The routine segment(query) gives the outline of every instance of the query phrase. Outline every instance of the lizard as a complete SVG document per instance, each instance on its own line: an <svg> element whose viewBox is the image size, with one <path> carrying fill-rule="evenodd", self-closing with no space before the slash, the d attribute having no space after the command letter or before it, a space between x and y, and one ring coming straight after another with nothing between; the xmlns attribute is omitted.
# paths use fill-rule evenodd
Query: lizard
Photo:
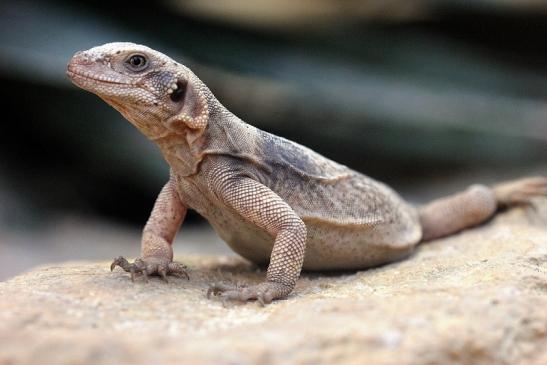
<svg viewBox="0 0 547 365"><path fill-rule="evenodd" d="M167 282L167 275L188 276L185 265L173 261L172 243L189 209L195 210L209 222L217 233L236 253L259 265L268 265L265 281L255 285L211 284L206 295L244 302L257 299L262 305L287 296L293 291L302 270L359 270L392 262L409 256L420 243L449 235L480 224L493 217L500 208L532 203L534 197L547 197L547 178L540 176L523 178L489 186L476 184L462 191L419 207L413 206L387 185L325 157L302 145L264 131L244 122L224 107L202 81L187 67L164 54L142 45L126 42L113 42L78 52L68 62L67 75L75 85L98 96L117 110L144 135L156 144L170 168L170 177L158 196L142 234L141 256L131 263L121 256L112 261L111 270L118 266L135 276L159 275Z"/></svg>

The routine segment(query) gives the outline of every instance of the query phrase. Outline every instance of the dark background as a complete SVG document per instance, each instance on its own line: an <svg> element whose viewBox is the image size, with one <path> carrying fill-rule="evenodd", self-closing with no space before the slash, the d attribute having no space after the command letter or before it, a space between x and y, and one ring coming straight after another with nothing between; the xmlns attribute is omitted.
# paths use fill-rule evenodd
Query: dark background
<svg viewBox="0 0 547 365"><path fill-rule="evenodd" d="M66 64L74 52L112 41L131 41L153 47L190 66L209 86L222 103L248 123L306 145L331 158L394 186L414 203L463 188L471 182L485 182L547 172L547 3L540 1L514 2L501 1L323 0L279 1L203 0L150 2L145 5L125 2L5 1L0 2L0 71L2 110L0 137L0 280L37 263L70 259L105 259L121 254L138 255L139 234L155 198L167 178L169 170L157 150L114 110L95 96L73 86L65 76ZM185 248L215 252L223 247L197 215L190 215L188 235L179 236Z"/></svg>

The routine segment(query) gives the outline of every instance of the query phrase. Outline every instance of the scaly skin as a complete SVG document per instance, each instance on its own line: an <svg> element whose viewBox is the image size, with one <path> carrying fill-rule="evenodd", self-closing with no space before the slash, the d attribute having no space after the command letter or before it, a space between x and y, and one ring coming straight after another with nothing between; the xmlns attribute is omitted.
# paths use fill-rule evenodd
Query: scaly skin
<svg viewBox="0 0 547 365"><path fill-rule="evenodd" d="M385 185L326 158L298 144L265 132L246 124L222 106L205 85L189 69L164 55L147 47L130 43L109 43L75 55L69 63L67 74L76 85L96 94L113 107L158 146L171 169L171 176L158 198L143 232L141 257L131 264L121 256L113 261L112 268L119 266L132 274L159 275L166 279L168 274L187 275L182 264L172 262L173 255L171 245L188 209L194 209L208 220L217 232L237 253L258 264L269 263L265 283L247 287L220 283L212 285L207 294L240 301L256 299L263 304L288 295L293 289L302 269L325 270L364 268L396 260L409 254L419 242L450 234L485 221L493 215L498 207L527 203L535 196L547 196L547 179L541 177L525 179L489 187L476 185L461 193L435 201L419 209L410 206L395 192Z"/></svg>

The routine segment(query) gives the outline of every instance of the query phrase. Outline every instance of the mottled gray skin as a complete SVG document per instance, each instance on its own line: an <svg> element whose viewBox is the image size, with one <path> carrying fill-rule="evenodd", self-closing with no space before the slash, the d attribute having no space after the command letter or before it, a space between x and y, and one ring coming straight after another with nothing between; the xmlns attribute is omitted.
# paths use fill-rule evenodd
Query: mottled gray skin
<svg viewBox="0 0 547 365"><path fill-rule="evenodd" d="M199 187L209 184L208 170L219 166L229 166L230 174L247 176L269 188L286 202L303 221L307 228L306 252L303 268L316 270L364 268L395 260L408 253L421 240L421 229L415 209L407 204L391 189L383 184L328 159L301 145L250 126L232 115L225 115L211 119L204 135L208 145L203 151L206 156L201 166L200 172L191 178L175 175L181 199L207 219L221 237L235 252L256 263L268 264L275 239L265 231L207 194L200 193ZM231 136L230 141L225 140L227 135Z"/></svg>
<svg viewBox="0 0 547 365"><path fill-rule="evenodd" d="M269 264L266 281L256 286L244 287L222 284L215 284L208 293L236 300L258 299L262 304L285 296L292 291L302 268L316 270L359 269L397 260L410 253L421 240L443 236L477 224L491 217L500 204L511 205L524 202L537 195L547 195L547 180L543 178L524 179L490 188L480 185L474 186L462 193L433 202L418 211L387 186L326 158L303 146L246 124L222 106L209 90L189 69L158 52L146 47L130 43L110 43L75 55L69 64L67 73L75 84L96 94L119 111L145 135L157 144L171 169L171 178L160 193L143 234L141 258L130 264L121 256L113 262L133 274L159 274L167 281L167 274L185 274L184 265L172 262L171 244L188 208L195 210L209 221L219 235L238 254L258 264Z"/></svg>

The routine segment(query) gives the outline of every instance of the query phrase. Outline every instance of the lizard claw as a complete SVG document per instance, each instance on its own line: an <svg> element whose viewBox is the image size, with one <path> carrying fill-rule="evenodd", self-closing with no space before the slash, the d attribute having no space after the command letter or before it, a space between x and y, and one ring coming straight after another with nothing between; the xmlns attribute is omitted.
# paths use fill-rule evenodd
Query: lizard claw
<svg viewBox="0 0 547 365"><path fill-rule="evenodd" d="M119 256L111 263L110 268L111 272L113 271L116 266L125 267L130 265L126 259L124 257L120 256Z"/></svg>
<svg viewBox="0 0 547 365"><path fill-rule="evenodd" d="M181 277L185 277L188 280L190 280L187 270L186 266L180 263L176 262L170 262L167 267L167 270L168 274L181 278Z"/></svg>
<svg viewBox="0 0 547 365"><path fill-rule="evenodd" d="M111 272L117 266L121 267L122 269L131 274L131 280L134 282L137 275L142 275L145 282L148 282L149 275L159 275L167 284L168 282L167 276L171 275L179 277L184 277L189 280L189 276L186 270L186 266L180 263L174 262L167 262L164 260L153 257L141 258L136 259L133 263L129 263L126 259L121 256L114 260L110 266Z"/></svg>
<svg viewBox="0 0 547 365"><path fill-rule="evenodd" d="M249 286L245 286L230 284L216 283L210 286L207 291L207 298L218 297L224 301L233 301L246 302L252 300L256 300L262 306L270 303L275 299L285 297L292 289L292 287L279 283L269 281L257 285Z"/></svg>
<svg viewBox="0 0 547 365"><path fill-rule="evenodd" d="M162 280L166 282L167 283L169 282L167 276L167 274L168 270L166 265L162 266L160 266L157 271L160 276L161 276Z"/></svg>

